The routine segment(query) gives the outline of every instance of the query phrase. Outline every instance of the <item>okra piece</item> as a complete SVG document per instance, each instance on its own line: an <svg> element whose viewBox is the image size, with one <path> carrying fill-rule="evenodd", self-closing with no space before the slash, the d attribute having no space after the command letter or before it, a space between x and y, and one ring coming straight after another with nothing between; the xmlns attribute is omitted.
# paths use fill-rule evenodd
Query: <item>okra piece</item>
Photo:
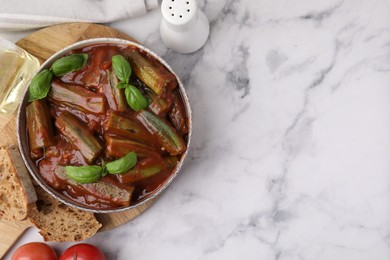
<svg viewBox="0 0 390 260"><path fill-rule="evenodd" d="M142 157L147 157L152 156L157 154L158 157L158 155L157 151L153 148L149 146L139 142L131 140L125 139L116 138L116 137L107 136L105 137L106 145L106 155L110 157L120 158L133 151L137 153L137 156Z"/></svg>
<svg viewBox="0 0 390 260"><path fill-rule="evenodd" d="M141 161L132 169L124 174L118 175L118 179L119 179L121 183L125 184L132 183L154 176L161 172L165 170L172 169L177 165L178 161L176 157L166 157L168 158L161 159L151 158L147 158Z"/></svg>
<svg viewBox="0 0 390 260"><path fill-rule="evenodd" d="M105 111L105 101L103 96L92 91L86 89L80 86L61 83L57 81L52 81L52 88L50 93L49 91L49 99L57 103L61 103L73 108L76 108L85 112L90 112L96 114L103 114Z"/></svg>
<svg viewBox="0 0 390 260"><path fill-rule="evenodd" d="M55 124L61 134L65 136L70 143L77 149L78 149L89 165L103 152L103 148L99 142L90 131L86 125L73 115L68 112L63 112L56 120Z"/></svg>
<svg viewBox="0 0 390 260"><path fill-rule="evenodd" d="M182 100L178 91L174 91L174 99L173 104L169 112L169 118L173 125L177 131L179 133L183 135L188 133L188 129L186 113Z"/></svg>
<svg viewBox="0 0 390 260"><path fill-rule="evenodd" d="M167 113L171 106L173 101L173 97L171 92L169 91L163 94L164 96L165 97L159 96L152 90L148 88L144 88L146 94L152 102L150 103L149 107L155 114L159 115Z"/></svg>
<svg viewBox="0 0 390 260"><path fill-rule="evenodd" d="M166 165L168 169L172 169L176 167L179 161L179 159L177 157L173 156L169 156L164 158Z"/></svg>
<svg viewBox="0 0 390 260"><path fill-rule="evenodd" d="M146 167L136 167L136 169L134 169L126 173L119 175L118 176L119 181L124 184L134 183L139 181L153 176L159 173L163 170L163 166L161 163L160 165L156 164L157 165L153 165Z"/></svg>
<svg viewBox="0 0 390 260"><path fill-rule="evenodd" d="M129 138L129 139L139 141L143 143L150 144L154 144L154 138L142 124L135 120L120 116L115 113L111 112L110 113L104 127L105 131L108 133L114 134Z"/></svg>
<svg viewBox="0 0 390 260"><path fill-rule="evenodd" d="M107 98L108 103L111 109L122 112L126 110L127 107L127 103L125 98L124 91L123 89L118 89L117 87L118 83L119 83L117 78L113 72L109 71L107 71L107 78L110 86L105 89L105 94Z"/></svg>
<svg viewBox="0 0 390 260"><path fill-rule="evenodd" d="M54 139L51 119L49 110L44 100L33 100L26 108L26 117L28 132L30 148L31 151L35 151L40 149L46 147L50 146L54 144Z"/></svg>
<svg viewBox="0 0 390 260"><path fill-rule="evenodd" d="M70 185L78 188L83 190L88 193L97 198L101 198L103 200L113 202L119 205L128 206L130 203L131 196L134 189L134 187L130 187L126 190L118 187L111 183L100 180L92 183L81 184L69 178L66 173L65 167L61 166L57 166L54 171L55 175L60 179L64 181Z"/></svg>
<svg viewBox="0 0 390 260"><path fill-rule="evenodd" d="M132 194L133 190L134 192L134 187L128 187L126 190L119 187L111 183L102 181L98 181L94 183L84 184L82 184L83 188L96 197L105 200L111 201L119 205L125 206L129 206Z"/></svg>
<svg viewBox="0 0 390 260"><path fill-rule="evenodd" d="M130 63L133 71L136 76L149 87L158 95L162 95L166 90L174 89L177 85L177 81L174 75L165 68L162 64L155 60L150 60L154 57L145 57L135 49L130 49L132 50L126 52L126 56L127 56Z"/></svg>
<svg viewBox="0 0 390 260"><path fill-rule="evenodd" d="M186 150L186 146L184 141L181 136L177 134L176 130L165 120L161 118L146 110L141 110L137 115L137 119L148 129L151 134L156 136L161 145L166 151L172 155L176 155L181 154Z"/></svg>

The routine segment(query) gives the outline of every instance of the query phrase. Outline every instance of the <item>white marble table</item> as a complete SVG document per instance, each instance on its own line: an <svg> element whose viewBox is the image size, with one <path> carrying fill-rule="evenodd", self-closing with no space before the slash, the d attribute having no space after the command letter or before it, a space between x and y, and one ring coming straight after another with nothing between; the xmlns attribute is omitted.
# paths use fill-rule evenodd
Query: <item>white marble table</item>
<svg viewBox="0 0 390 260"><path fill-rule="evenodd" d="M180 175L152 207L135 220L112 231L100 233L86 241L100 246L110 259L131 260L151 259L210 260L214 259L317 260L390 260L390 0L300 0L284 1L266 0L216 1L198 0L199 4L211 21L210 38L202 50L190 55L182 55L167 50L161 41L159 33L160 14L158 9L144 17L116 23L111 25L133 36L166 59L178 73L185 83L194 113L194 132L189 159ZM42 240L35 229L30 229L17 244ZM29 32L0 34L14 42ZM61 249L70 245L53 243L54 248Z"/></svg>

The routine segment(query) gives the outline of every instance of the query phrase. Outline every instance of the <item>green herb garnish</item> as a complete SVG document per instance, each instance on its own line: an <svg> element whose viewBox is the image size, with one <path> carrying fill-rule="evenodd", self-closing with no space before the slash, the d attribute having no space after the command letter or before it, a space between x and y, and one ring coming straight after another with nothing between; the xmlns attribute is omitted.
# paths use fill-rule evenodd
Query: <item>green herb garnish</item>
<svg viewBox="0 0 390 260"><path fill-rule="evenodd" d="M113 70L120 83L116 84L116 88L121 89L125 88L125 93L126 99L128 104L133 110L138 111L145 108L149 106L149 101L142 93L139 89L129 83L129 81L132 71L130 64L122 55L116 55L112 57L112 64Z"/></svg>
<svg viewBox="0 0 390 260"><path fill-rule="evenodd" d="M92 183L103 177L108 173L113 174L120 174L124 173L128 171L136 165L137 161L137 156L135 152L131 152L126 155L118 159L108 163L102 162L102 166L95 165L75 166L65 166L65 170L68 177L78 183L84 184L88 183Z"/></svg>
<svg viewBox="0 0 390 260"><path fill-rule="evenodd" d="M115 74L122 83L129 83L129 81L132 71L131 67L129 63L123 56L118 54L112 57L112 64L113 70Z"/></svg>
<svg viewBox="0 0 390 260"><path fill-rule="evenodd" d="M53 76L52 72L47 69L45 69L37 74L31 81L29 89L29 102L34 100L41 99L45 98L50 90L51 85L51 81Z"/></svg>
<svg viewBox="0 0 390 260"><path fill-rule="evenodd" d="M91 183L97 181L102 175L102 170L104 169L100 166L94 165L90 165L92 166L66 166L65 169L67 176L71 179L79 183L85 184L86 183Z"/></svg>
<svg viewBox="0 0 390 260"><path fill-rule="evenodd" d="M85 66L87 62L88 58L88 54L73 54L62 58L54 62L50 69L46 69L40 72L36 75L34 77L31 81L29 88L29 102L36 100L45 98L49 92L51 88L51 81L54 75L56 76L60 76L65 74L79 69Z"/></svg>
<svg viewBox="0 0 390 260"><path fill-rule="evenodd" d="M61 76L67 73L78 70L84 67L86 64L88 60L88 54L82 53L84 54L73 54L63 57L59 59L53 63L50 69L56 77L57 76Z"/></svg>
<svg viewBox="0 0 390 260"><path fill-rule="evenodd" d="M135 152L131 152L121 158L111 162L105 164L105 166L107 170L110 174L121 174L126 172L133 168L137 162L137 156Z"/></svg>
<svg viewBox="0 0 390 260"><path fill-rule="evenodd" d="M128 84L125 89L125 96L128 104L133 110L138 111L145 108L149 106L149 100L144 96L143 95L139 89L132 85Z"/></svg>

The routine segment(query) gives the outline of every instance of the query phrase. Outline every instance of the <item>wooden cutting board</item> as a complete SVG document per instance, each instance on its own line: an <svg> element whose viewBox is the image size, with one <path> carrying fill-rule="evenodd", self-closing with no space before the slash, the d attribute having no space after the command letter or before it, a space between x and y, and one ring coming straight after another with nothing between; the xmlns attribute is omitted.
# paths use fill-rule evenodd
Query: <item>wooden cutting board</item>
<svg viewBox="0 0 390 260"><path fill-rule="evenodd" d="M63 48L73 43L87 39L103 37L120 38L135 41L135 39L115 29L101 25L85 23L67 23L48 27L37 31L21 39L16 44L39 59L41 64L53 54ZM17 240L24 232L28 228L33 225L28 221L20 222L0 222L0 259L4 256L7 251ZM118 213L106 214L94 214L99 222L103 224L102 228L98 231L103 231L110 230L127 222L139 215L150 206L156 200L154 199L137 208ZM17 144L16 127L16 114L15 112L12 119L1 132L0 146L4 146L13 144Z"/></svg>

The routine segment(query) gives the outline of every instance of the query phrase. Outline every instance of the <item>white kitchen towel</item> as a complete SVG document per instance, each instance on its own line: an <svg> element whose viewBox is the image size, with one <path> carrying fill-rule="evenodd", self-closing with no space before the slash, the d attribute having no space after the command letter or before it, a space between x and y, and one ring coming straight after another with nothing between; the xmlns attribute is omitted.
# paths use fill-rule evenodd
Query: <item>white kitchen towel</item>
<svg viewBox="0 0 390 260"><path fill-rule="evenodd" d="M9 31L24 30L43 27L56 24L70 22L83 22L106 23L128 18L144 15L147 11L158 7L158 0L11 0L0 0L0 31Z"/></svg>

